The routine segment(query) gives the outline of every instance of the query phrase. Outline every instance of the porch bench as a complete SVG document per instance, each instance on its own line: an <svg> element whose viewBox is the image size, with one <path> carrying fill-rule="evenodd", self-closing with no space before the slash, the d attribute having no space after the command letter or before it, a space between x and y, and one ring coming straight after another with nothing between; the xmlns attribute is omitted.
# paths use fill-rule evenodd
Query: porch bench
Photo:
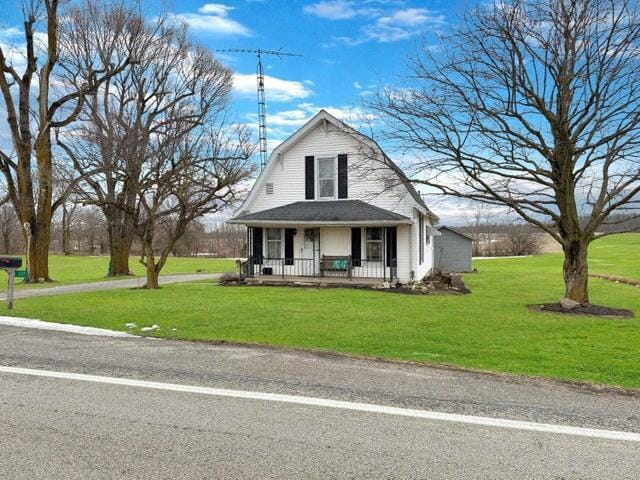
<svg viewBox="0 0 640 480"><path fill-rule="evenodd" d="M320 263L320 275L323 276L325 272L346 272L348 278L352 278L352 267L351 256L332 256L322 255Z"/></svg>

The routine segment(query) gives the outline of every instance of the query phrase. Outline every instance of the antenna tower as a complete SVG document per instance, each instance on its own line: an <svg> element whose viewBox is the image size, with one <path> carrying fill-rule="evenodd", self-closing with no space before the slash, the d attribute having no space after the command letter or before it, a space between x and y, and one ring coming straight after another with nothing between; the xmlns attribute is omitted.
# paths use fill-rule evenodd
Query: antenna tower
<svg viewBox="0 0 640 480"><path fill-rule="evenodd" d="M267 143L266 120L265 80L264 75L264 70L262 60L262 55L271 55L276 56L282 60L282 56L291 56L300 57L303 55L289 52L283 52L282 49L276 50L248 49L217 49L216 52L223 52L244 53L255 54L257 58L257 70L256 68L257 84L258 116L258 125L260 158L261 170L266 165L268 145Z"/></svg>

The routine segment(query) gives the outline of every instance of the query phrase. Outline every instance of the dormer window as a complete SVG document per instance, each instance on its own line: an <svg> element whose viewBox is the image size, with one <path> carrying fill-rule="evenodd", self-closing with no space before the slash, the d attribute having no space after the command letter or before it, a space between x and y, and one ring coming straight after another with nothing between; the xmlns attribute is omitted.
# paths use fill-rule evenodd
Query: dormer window
<svg viewBox="0 0 640 480"><path fill-rule="evenodd" d="M335 198L336 169L335 166L335 157L329 158L318 158L318 163L317 167L318 173L318 199L331 199Z"/></svg>

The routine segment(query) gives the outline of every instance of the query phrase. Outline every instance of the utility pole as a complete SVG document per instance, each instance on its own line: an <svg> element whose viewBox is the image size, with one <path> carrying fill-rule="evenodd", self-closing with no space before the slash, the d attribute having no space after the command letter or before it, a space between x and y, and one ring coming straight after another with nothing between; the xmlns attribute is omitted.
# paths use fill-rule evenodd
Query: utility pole
<svg viewBox="0 0 640 480"><path fill-rule="evenodd" d="M262 55L272 55L276 56L282 60L282 56L289 56L300 57L303 55L289 52L283 52L282 49L276 50L248 49L216 49L217 53L218 52L248 53L257 55L257 89L258 111L258 126L260 159L261 169L266 165L268 145L267 143L266 120L265 80L262 59Z"/></svg>

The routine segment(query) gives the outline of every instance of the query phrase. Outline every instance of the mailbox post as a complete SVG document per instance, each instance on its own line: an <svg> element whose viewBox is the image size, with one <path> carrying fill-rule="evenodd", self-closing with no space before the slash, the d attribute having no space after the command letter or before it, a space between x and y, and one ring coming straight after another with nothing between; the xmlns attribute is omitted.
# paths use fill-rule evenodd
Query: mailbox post
<svg viewBox="0 0 640 480"><path fill-rule="evenodd" d="M22 259L19 257L0 257L0 269L5 270L8 275L7 302L7 309L12 311L13 305L14 292L15 278L15 274L16 270L22 266Z"/></svg>

